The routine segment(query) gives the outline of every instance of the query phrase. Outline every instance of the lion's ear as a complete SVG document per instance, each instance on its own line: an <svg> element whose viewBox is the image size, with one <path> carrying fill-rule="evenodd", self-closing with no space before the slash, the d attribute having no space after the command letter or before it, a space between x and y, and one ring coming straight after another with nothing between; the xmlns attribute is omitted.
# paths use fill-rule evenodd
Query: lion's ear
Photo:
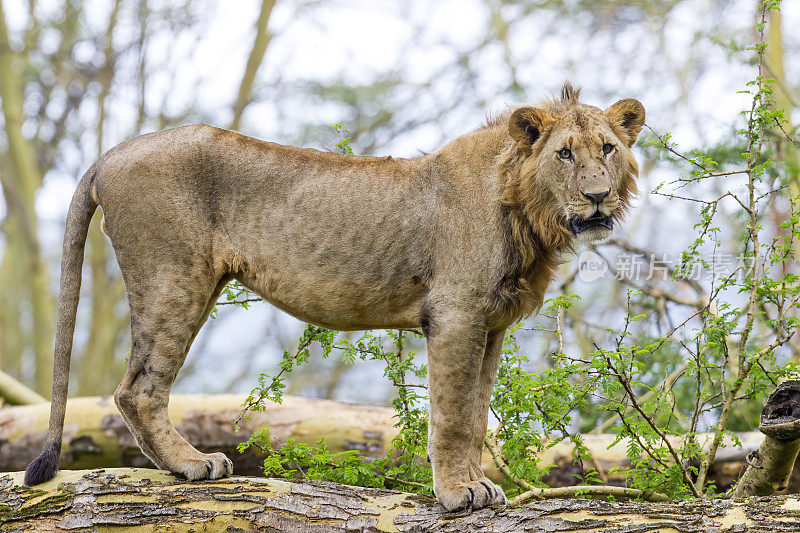
<svg viewBox="0 0 800 533"><path fill-rule="evenodd" d="M645 122L645 111L644 107L638 100L629 98L618 101L606 110L605 113L612 127L617 131L621 131L624 135L620 138L630 147L634 144Z"/></svg>
<svg viewBox="0 0 800 533"><path fill-rule="evenodd" d="M514 111L509 120L509 133L513 139L517 141L520 147L526 152L530 152L531 146L541 135L551 121L544 111L533 107L523 107Z"/></svg>

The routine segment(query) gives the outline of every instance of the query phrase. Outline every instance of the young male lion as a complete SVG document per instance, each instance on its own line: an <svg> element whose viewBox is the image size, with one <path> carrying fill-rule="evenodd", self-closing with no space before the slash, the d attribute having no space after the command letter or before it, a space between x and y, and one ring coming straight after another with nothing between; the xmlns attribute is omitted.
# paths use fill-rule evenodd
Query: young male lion
<svg viewBox="0 0 800 533"><path fill-rule="evenodd" d="M644 107L633 98L619 101L604 111L578 102L578 92L565 83L560 98L518 107L429 155L410 159L353 157L269 143L205 125L194 125L140 136L108 150L79 181L69 209L65 231L55 351L53 399L48 437L43 453L28 466L25 480L30 486L51 479L57 470L63 427L71 349L79 293L84 245L90 220L99 204L125 282L130 306L132 347L127 371L115 394L116 403L142 451L159 467L195 480L231 475L232 462L222 453L202 454L181 438L169 421L167 407L171 386L192 342L226 283L235 278L271 303L302 320L340 330L421 327L427 339L431 409L429 449L436 497L449 510L505 503L504 491L485 477L479 464L490 395L507 326L539 308L561 251L569 248L574 237L590 241L606 237L629 203L638 169L631 150L645 119Z"/></svg>

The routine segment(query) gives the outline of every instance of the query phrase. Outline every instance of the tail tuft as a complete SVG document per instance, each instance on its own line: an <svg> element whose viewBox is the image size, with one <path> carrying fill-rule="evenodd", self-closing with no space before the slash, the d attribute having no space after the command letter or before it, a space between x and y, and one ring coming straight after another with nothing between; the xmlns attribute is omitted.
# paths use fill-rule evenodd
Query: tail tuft
<svg viewBox="0 0 800 533"><path fill-rule="evenodd" d="M59 465L60 446L60 442L56 443L48 442L39 456L30 463L26 469L24 483L28 486L37 485L48 481L54 477Z"/></svg>

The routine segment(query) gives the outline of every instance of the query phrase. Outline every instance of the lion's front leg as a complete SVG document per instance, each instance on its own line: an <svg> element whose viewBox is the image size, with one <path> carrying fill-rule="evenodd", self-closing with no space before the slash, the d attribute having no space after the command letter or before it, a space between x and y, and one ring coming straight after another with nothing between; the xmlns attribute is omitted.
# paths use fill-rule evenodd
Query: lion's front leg
<svg viewBox="0 0 800 533"><path fill-rule="evenodd" d="M498 371L499 362L502 356L502 351L505 335L505 330L489 331L483 357L478 389L479 401L477 412L479 427L473 447L474 458L473 462L480 469L484 446L484 441L487 434L489 406L493 387ZM494 502L498 503L506 503L505 496L498 486L499 495Z"/></svg>
<svg viewBox="0 0 800 533"><path fill-rule="evenodd" d="M434 492L441 503L450 511L469 507L476 509L493 504L505 504L504 492L482 474L479 455L475 453L475 447L486 427L486 413L484 405L484 396L481 392L481 372L487 341L487 332L484 320L456 310L437 310L431 319L428 329L429 386L431 403L429 449L433 472Z"/></svg>

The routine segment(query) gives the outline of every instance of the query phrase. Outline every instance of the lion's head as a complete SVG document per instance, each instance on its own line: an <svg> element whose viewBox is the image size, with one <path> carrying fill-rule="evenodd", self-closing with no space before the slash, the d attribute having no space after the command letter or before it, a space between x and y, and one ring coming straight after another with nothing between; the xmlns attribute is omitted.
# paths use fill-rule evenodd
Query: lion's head
<svg viewBox="0 0 800 533"><path fill-rule="evenodd" d="M505 162L506 185L503 202L521 207L543 238L558 246L565 245L573 236L584 242L602 240L609 236L615 220L619 220L636 190L635 177L639 171L631 150L646 119L643 105L635 99L623 99L605 110L577 102L580 91L565 82L559 98L543 102L537 105L515 108L508 119L509 148Z"/></svg>

